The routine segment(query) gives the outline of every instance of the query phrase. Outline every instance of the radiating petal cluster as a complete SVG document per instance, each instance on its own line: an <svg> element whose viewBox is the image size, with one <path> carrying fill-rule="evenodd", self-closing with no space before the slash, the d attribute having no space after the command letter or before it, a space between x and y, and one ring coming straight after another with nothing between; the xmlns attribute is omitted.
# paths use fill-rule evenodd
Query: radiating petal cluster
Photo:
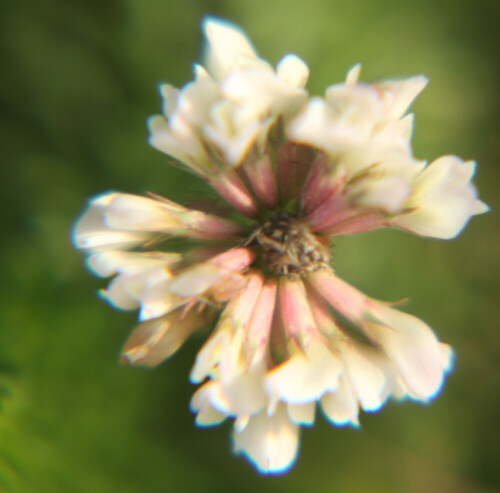
<svg viewBox="0 0 500 493"><path fill-rule="evenodd" d="M200 427L233 420L233 450L246 456L263 474L287 471L298 455L300 427L314 424L318 406L332 424L359 426L359 411L375 412L391 398L427 402L437 395L452 364L452 352L424 322L385 303L371 299L336 276L331 264L330 246L335 237L393 227L424 236L453 239L473 215L487 211L471 182L476 164L446 155L429 164L414 158L410 141L414 116L405 113L428 81L422 76L376 84L359 82L360 65L350 70L345 82L328 87L324 97L309 98L305 88L309 73L306 64L294 55L286 55L275 68L259 57L245 34L234 25L209 17L203 25L207 41L205 66L196 65L194 80L180 89L167 84L161 86L164 113L149 119L150 143L213 187L228 206L207 202L181 205L154 194L143 196L110 192L92 199L73 230L74 245L88 253L88 267L99 276L113 278L101 296L118 309L139 309L139 323L123 346L123 362L154 367L172 355L194 331L213 328L194 363L189 380L200 385L190 404Z"/></svg>

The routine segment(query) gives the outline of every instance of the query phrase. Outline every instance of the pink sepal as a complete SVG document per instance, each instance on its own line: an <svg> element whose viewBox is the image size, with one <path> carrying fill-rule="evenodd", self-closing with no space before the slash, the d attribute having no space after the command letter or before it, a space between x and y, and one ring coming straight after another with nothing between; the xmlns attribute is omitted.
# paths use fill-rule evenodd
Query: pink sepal
<svg viewBox="0 0 500 493"><path fill-rule="evenodd" d="M308 278L308 280L317 292L336 310L344 316L355 323L360 323L364 320L366 312L373 302L362 293L335 275L331 269L321 269L311 274Z"/></svg>
<svg viewBox="0 0 500 493"><path fill-rule="evenodd" d="M309 214L330 196L335 193L344 182L346 178L342 177L333 178L332 168L328 162L328 157L323 153L319 153L316 157L313 163L302 192L301 201L302 210L305 214Z"/></svg>
<svg viewBox="0 0 500 493"><path fill-rule="evenodd" d="M316 325L310 309L305 288L303 283L299 278L298 280L281 277L279 283L279 302L285 331L288 337L303 342L308 335L316 332Z"/></svg>
<svg viewBox="0 0 500 493"><path fill-rule="evenodd" d="M253 190L258 198L265 207L272 208L276 206L278 201L278 196L276 180L269 155L265 154L264 156L254 161L246 162L243 167L251 184Z"/></svg>
<svg viewBox="0 0 500 493"><path fill-rule="evenodd" d="M348 218L356 212L349 207L341 193L333 193L310 213L306 218L308 224L312 231L320 231L330 227L335 224Z"/></svg>
<svg viewBox="0 0 500 493"><path fill-rule="evenodd" d="M232 170L228 170L221 174L217 175L209 180L209 181L212 186L223 198L240 212L249 217L256 217L258 210L258 208L254 198L240 177Z"/></svg>
<svg viewBox="0 0 500 493"><path fill-rule="evenodd" d="M339 222L332 226L322 231L322 234L329 236L344 235L349 235L372 231L375 230L390 227L390 225L382 213L378 212L366 212Z"/></svg>
<svg viewBox="0 0 500 493"><path fill-rule="evenodd" d="M277 154L278 175L279 179L280 197L283 202L287 201L292 193L294 185L295 171L296 166L293 162L294 144L288 143L279 148Z"/></svg>
<svg viewBox="0 0 500 493"><path fill-rule="evenodd" d="M261 290L250 321L247 332L244 345L247 359L247 366L250 367L253 361L261 360L265 355L270 337L277 294L277 281L273 278L268 278Z"/></svg>
<svg viewBox="0 0 500 493"><path fill-rule="evenodd" d="M240 272L247 268L253 261L256 255L253 249L246 247L241 247L226 251L212 258L208 262L235 272Z"/></svg>

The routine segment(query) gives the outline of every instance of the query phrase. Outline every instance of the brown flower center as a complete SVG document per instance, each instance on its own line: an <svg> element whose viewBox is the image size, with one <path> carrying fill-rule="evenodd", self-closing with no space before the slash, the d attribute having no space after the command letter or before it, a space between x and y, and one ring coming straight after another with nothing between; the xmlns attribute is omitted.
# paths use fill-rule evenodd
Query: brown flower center
<svg viewBox="0 0 500 493"><path fill-rule="evenodd" d="M249 243L260 247L261 259L265 267L279 276L295 277L305 275L329 264L330 260L330 255L328 247L328 241L312 233L306 223L292 214L285 211L273 212L268 221L255 229L249 239Z"/></svg>

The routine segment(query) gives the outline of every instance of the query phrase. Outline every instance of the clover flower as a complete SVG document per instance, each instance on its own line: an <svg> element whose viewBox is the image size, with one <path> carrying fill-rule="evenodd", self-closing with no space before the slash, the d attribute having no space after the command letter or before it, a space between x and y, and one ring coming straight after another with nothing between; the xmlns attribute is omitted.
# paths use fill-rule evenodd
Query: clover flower
<svg viewBox="0 0 500 493"><path fill-rule="evenodd" d="M162 85L163 114L149 119L150 143L213 187L227 204L203 201L185 207L153 194L144 197L119 193L107 193L93 199L73 230L75 246L88 252L88 265L98 276L115 277L101 295L120 309L139 309L139 323L123 348L123 362L154 367L173 354L194 331L215 327L198 354L189 379L201 385L192 398L191 407L200 426L216 425L228 418L234 420L233 445L263 473L286 472L297 456L300 426L313 425L317 405L332 424L359 426L359 410L376 411L390 398L406 398L427 402L437 395L452 364L452 352L424 322L385 303L369 298L336 276L331 264L330 246L337 236L395 227L422 236L454 238L473 215L487 211L471 183L475 163L446 155L427 165L413 156L410 141L413 117L404 113L428 81L422 76L376 84L359 82L360 66L350 69L345 82L328 87L324 98L309 98L305 88L308 77L308 66L295 55L286 55L275 69L259 57L245 35L237 27L211 17L203 22L207 42L205 66L195 65L195 79L179 90L169 85Z"/></svg>

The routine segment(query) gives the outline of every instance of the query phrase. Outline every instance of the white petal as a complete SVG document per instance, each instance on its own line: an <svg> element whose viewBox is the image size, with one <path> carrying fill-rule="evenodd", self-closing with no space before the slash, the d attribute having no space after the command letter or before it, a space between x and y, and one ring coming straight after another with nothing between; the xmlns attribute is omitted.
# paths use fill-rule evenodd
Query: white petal
<svg viewBox="0 0 500 493"><path fill-rule="evenodd" d="M287 408L290 419L295 423L299 425L305 425L310 426L314 424L316 403L314 402L310 402L305 404L288 404Z"/></svg>
<svg viewBox="0 0 500 493"><path fill-rule="evenodd" d="M201 127L209 121L211 110L213 106L221 96L219 86L213 81L209 79L201 79L187 84L183 89L179 98L179 111L185 121L191 125Z"/></svg>
<svg viewBox="0 0 500 493"><path fill-rule="evenodd" d="M253 70L235 72L223 82L223 90L226 96L240 107L240 112L245 115L243 122L247 124L254 120L263 121L270 115L275 116L283 116L285 120L289 119L301 109L307 98L305 90L294 87L279 78L272 72L257 69Z"/></svg>
<svg viewBox="0 0 500 493"><path fill-rule="evenodd" d="M396 366L408 390L417 398L425 401L431 399L440 391L443 381L444 372L442 348L435 335L428 325L416 317L388 307L382 306L373 311L375 316L382 323L369 323L369 329L376 338L378 342Z"/></svg>
<svg viewBox="0 0 500 493"><path fill-rule="evenodd" d="M215 79L221 80L236 69L245 66L251 60L258 59L257 55L245 33L237 26L229 22L211 17L207 17L203 22L203 27L208 43L206 49L206 65L208 70Z"/></svg>
<svg viewBox="0 0 500 493"><path fill-rule="evenodd" d="M228 375L221 369L221 378L222 392L228 403L228 407L221 409L229 414L238 416L254 414L263 409L267 402L267 397L264 391L262 382L265 371L264 365L254 367L247 371L245 367L242 365L238 374L232 378L224 378Z"/></svg>
<svg viewBox="0 0 500 493"><path fill-rule="evenodd" d="M151 235L144 232L139 232L123 231L111 229L105 220L105 214L109 206L115 198L121 195L116 193L106 193L91 200L88 208L82 215L75 225L73 232L73 242L77 248L96 250L117 249L126 249L137 245L149 239Z"/></svg>
<svg viewBox="0 0 500 493"><path fill-rule="evenodd" d="M245 429L249 422L250 418L250 416L239 416L235 419L234 424L234 429L236 433L240 433Z"/></svg>
<svg viewBox="0 0 500 493"><path fill-rule="evenodd" d="M194 296L198 296L220 281L226 272L222 267L209 264L199 264L185 271L175 278L169 287L169 290L173 293L185 298Z"/></svg>
<svg viewBox="0 0 500 493"><path fill-rule="evenodd" d="M221 423L225 420L227 416L223 413L220 412L208 403L199 410L199 411L196 417L196 424L199 426L212 426L217 425Z"/></svg>
<svg viewBox="0 0 500 493"><path fill-rule="evenodd" d="M383 177L379 179L371 180L364 185L362 194L358 202L362 206L381 208L390 213L400 212L411 191L409 184L402 178L398 176L391 176L387 177Z"/></svg>
<svg viewBox="0 0 500 493"><path fill-rule="evenodd" d="M447 344L443 343L440 344L443 360L442 364L445 372L449 372L453 369L454 361L454 352L452 347Z"/></svg>
<svg viewBox="0 0 500 493"><path fill-rule="evenodd" d="M143 284L141 289L136 290L139 299L141 303L141 310L139 316L139 321L145 321L150 319L159 317L168 313L186 302L186 300L171 292L169 288L173 278L163 268L163 271L156 271L154 275L150 274Z"/></svg>
<svg viewBox="0 0 500 493"><path fill-rule="evenodd" d="M93 254L88 259L88 265L95 273L102 277L108 277L119 272L126 271L124 272L135 273L150 269L163 268L181 259L181 255L175 254L158 252L154 253L146 253L115 251L105 251Z"/></svg>
<svg viewBox="0 0 500 493"><path fill-rule="evenodd" d="M295 87L302 88L306 85L309 75L309 70L305 62L295 55L289 54L284 57L279 63L277 67L277 73L278 77Z"/></svg>
<svg viewBox="0 0 500 493"><path fill-rule="evenodd" d="M261 412L251 417L249 422L243 431L239 433L233 433L233 446L235 453L243 453L255 466L263 474L278 474L286 472L293 464L297 456L299 441L299 427L289 419L285 405L280 405L273 416L268 416L265 412Z"/></svg>
<svg viewBox="0 0 500 493"><path fill-rule="evenodd" d="M222 349L228 342L230 335L228 331L219 331L209 338L198 353L196 357L195 363L191 371L190 380L193 383L200 383L205 379L220 360Z"/></svg>
<svg viewBox="0 0 500 493"><path fill-rule="evenodd" d="M298 352L283 363L269 372L265 378L264 384L270 399L270 409L280 400L294 404L302 404L317 400L323 393L336 389L338 384L338 377L342 369L341 363L322 342L313 340L306 350L306 356L302 352Z"/></svg>
<svg viewBox="0 0 500 493"><path fill-rule="evenodd" d="M347 369L348 374L358 398L364 410L369 411L376 411L385 403L390 391L390 387L388 379L381 356L375 351L357 344L353 344L350 346L345 345L342 350L342 356Z"/></svg>
<svg viewBox="0 0 500 493"><path fill-rule="evenodd" d="M361 71L362 65L359 63L350 68L346 77L346 79L345 84L349 86L357 84L359 80L359 78Z"/></svg>
<svg viewBox="0 0 500 493"><path fill-rule="evenodd" d="M118 229L136 231L160 231L168 228L176 224L172 217L161 203L155 200L140 196L128 194L118 194L111 202L108 207L105 215L107 224L114 229Z"/></svg>
<svg viewBox="0 0 500 493"><path fill-rule="evenodd" d="M127 283L128 279L124 276L119 276L112 281L106 290L101 290L100 293L102 297L116 308L127 310L136 309L139 305L139 301L131 296L127 288Z"/></svg>
<svg viewBox="0 0 500 493"><path fill-rule="evenodd" d="M338 388L333 392L326 392L321 398L321 406L327 418L336 425L341 425L350 424L354 426L359 426L358 415L358 403L348 376L343 374L340 379Z"/></svg>
<svg viewBox="0 0 500 493"><path fill-rule="evenodd" d="M152 367L157 365L176 352L177 350L192 333L204 324L204 318L195 313L192 309L184 318L180 312L173 312L167 316L141 323L137 326L125 344L123 349L122 356L128 363Z"/></svg>
<svg viewBox="0 0 500 493"><path fill-rule="evenodd" d="M421 75L421 76L412 77L408 79L396 81L389 81L381 83L379 87L383 92L383 97L386 108L385 111L389 118L395 120L401 118L407 109L420 92L424 89L428 82L426 77Z"/></svg>
<svg viewBox="0 0 500 493"><path fill-rule="evenodd" d="M192 411L197 413L196 420L196 424L200 426L212 426L221 423L228 416L213 407L211 403L210 395L213 389L213 384L209 383L197 389L190 402L190 408Z"/></svg>
<svg viewBox="0 0 500 493"><path fill-rule="evenodd" d="M176 112L178 104L178 98L180 93L179 89L176 88L169 84L162 84L160 87L160 92L162 96L164 101L163 106L163 112L167 118L172 116ZM154 127L155 125L155 120L151 119L151 126ZM157 118L156 120L157 124L159 121Z"/></svg>
<svg viewBox="0 0 500 493"><path fill-rule="evenodd" d="M394 218L392 222L396 225L421 235L447 239L452 238L459 234L473 214L487 212L478 205L477 194L475 188L470 182L474 169L472 162L463 162L460 158L453 156L443 156L429 165L417 176L413 185L414 190L408 201L407 205L412 211Z"/></svg>

